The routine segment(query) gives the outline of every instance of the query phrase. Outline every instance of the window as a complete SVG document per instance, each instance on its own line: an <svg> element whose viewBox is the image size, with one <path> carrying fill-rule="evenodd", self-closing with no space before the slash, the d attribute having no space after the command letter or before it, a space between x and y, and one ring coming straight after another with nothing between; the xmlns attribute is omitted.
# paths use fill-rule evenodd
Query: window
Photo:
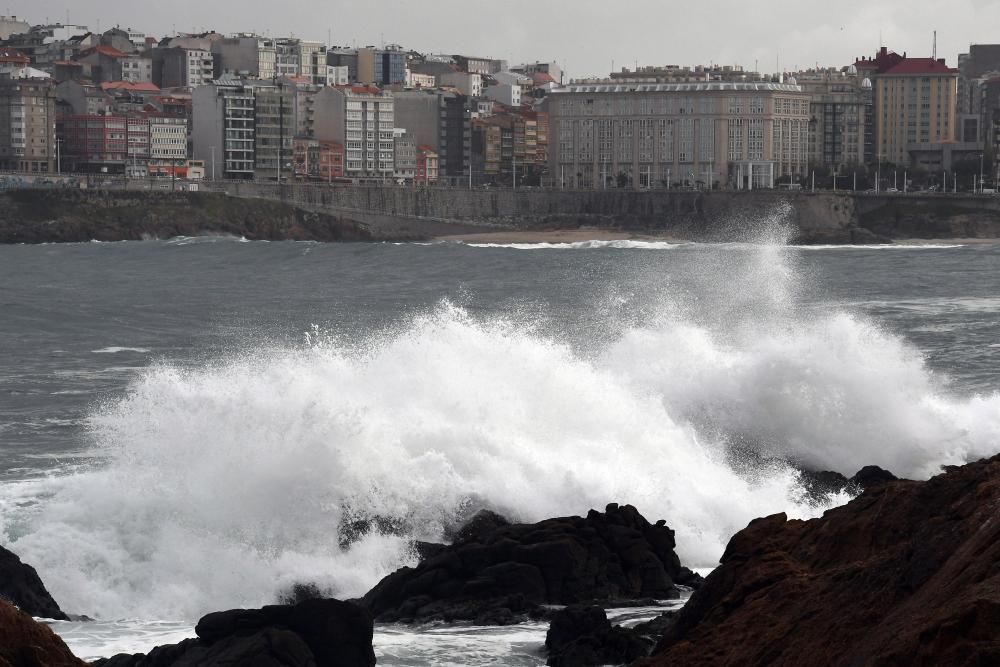
<svg viewBox="0 0 1000 667"><path fill-rule="evenodd" d="M743 142L744 119L740 118L730 119L728 123L728 155L729 161L740 161L744 159Z"/></svg>

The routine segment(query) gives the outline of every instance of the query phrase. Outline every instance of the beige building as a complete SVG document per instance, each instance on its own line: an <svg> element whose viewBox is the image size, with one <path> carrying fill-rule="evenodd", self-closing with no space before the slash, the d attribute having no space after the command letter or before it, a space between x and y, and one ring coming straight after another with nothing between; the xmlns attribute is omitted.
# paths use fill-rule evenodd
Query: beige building
<svg viewBox="0 0 1000 667"><path fill-rule="evenodd" d="M553 91L549 98L550 127L549 152L550 176L558 186L583 188L622 187L655 188L679 185L745 188L773 187L776 180L782 176L803 177L808 171L809 96L797 85L774 83L716 83L680 84L614 84L574 85Z"/></svg>
<svg viewBox="0 0 1000 667"><path fill-rule="evenodd" d="M876 161L903 165L912 164L911 152L919 152L935 144L954 141L956 137L958 70L947 67L943 59L907 57L905 53L901 56L883 47L874 58L858 60L855 65L859 72L867 75L872 81L874 90L875 141Z"/></svg>
<svg viewBox="0 0 1000 667"><path fill-rule="evenodd" d="M0 169L39 173L53 173L57 171L57 149L55 132L56 114L56 100L54 84L49 80L29 80L0 80Z"/></svg>

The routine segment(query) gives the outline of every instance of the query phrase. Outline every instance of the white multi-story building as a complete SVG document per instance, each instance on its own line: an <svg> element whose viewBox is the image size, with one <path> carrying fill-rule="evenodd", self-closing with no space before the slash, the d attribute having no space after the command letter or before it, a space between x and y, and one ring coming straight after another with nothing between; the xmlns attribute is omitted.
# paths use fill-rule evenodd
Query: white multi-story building
<svg viewBox="0 0 1000 667"><path fill-rule="evenodd" d="M458 72L451 72L437 76L437 85L454 87L463 94L472 97L481 97L483 92L482 76L476 73Z"/></svg>
<svg viewBox="0 0 1000 667"><path fill-rule="evenodd" d="M344 146L344 171L346 177L361 180L388 180L394 176L394 106L392 94L374 87L364 86L346 86L335 88L325 88L316 94L314 129L316 138L327 141L334 141Z"/></svg>
<svg viewBox="0 0 1000 667"><path fill-rule="evenodd" d="M277 76L293 77L298 76L307 78L312 83L318 85L328 85L326 46L318 42L308 42L293 38L283 38L275 41L276 63L275 65Z"/></svg>
<svg viewBox="0 0 1000 667"><path fill-rule="evenodd" d="M154 163L174 163L187 159L187 119L179 117L149 114L149 153L150 161Z"/></svg>
<svg viewBox="0 0 1000 667"><path fill-rule="evenodd" d="M750 188L773 187L778 177L805 177L809 163L810 96L796 84L708 82L704 83L660 84L614 83L575 85L553 90L548 99L550 121L549 168L556 182L567 187L596 188L620 186L647 188L668 187L672 184Z"/></svg>
<svg viewBox="0 0 1000 667"><path fill-rule="evenodd" d="M434 88L436 85L436 77L431 74L423 74L409 70L407 70L406 77L405 86L409 88Z"/></svg>
<svg viewBox="0 0 1000 667"><path fill-rule="evenodd" d="M335 86L349 85L350 81L349 66L345 65L339 66L327 65L327 79L324 85Z"/></svg>
<svg viewBox="0 0 1000 667"><path fill-rule="evenodd" d="M121 73L121 80L135 83L144 82L152 82L153 78L152 73L153 68L151 56L143 55L130 55L120 59Z"/></svg>

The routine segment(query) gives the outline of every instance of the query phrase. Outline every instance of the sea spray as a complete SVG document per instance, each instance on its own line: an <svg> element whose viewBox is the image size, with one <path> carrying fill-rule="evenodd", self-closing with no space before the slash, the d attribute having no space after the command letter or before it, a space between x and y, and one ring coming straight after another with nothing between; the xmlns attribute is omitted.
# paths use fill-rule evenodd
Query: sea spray
<svg viewBox="0 0 1000 667"><path fill-rule="evenodd" d="M36 483L40 503L3 515L3 531L17 553L36 566L63 608L101 618L192 619L209 610L273 602L294 583L310 582L339 597L359 595L392 569L413 562L410 538L437 539L471 511L485 505L522 521L583 512L611 501L630 502L651 519L664 519L674 528L685 564L712 566L731 535L753 518L780 511L806 518L847 496L817 506L803 500L796 472L778 458L849 473L873 461L904 475L932 475L938 466L992 453L1000 435L1000 399L992 395L961 399L942 391L917 350L855 312L804 310L798 297L804 277L779 244L698 250L704 257L682 277L669 263L634 277L636 296L619 289L594 307L595 316L607 319L598 344L586 350L520 316L484 317L447 302L403 325L354 337L314 330L303 346L268 345L194 365L160 362L137 373L126 394L94 408L89 420L94 459L91 469ZM343 526L369 517L393 530L362 532L345 541ZM750 445L765 455L750 464L732 465L732 448Z"/></svg>

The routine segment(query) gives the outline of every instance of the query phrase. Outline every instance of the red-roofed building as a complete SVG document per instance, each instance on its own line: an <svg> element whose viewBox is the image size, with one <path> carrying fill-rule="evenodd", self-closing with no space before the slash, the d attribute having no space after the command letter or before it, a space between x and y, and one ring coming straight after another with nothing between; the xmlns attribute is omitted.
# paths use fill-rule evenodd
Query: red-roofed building
<svg viewBox="0 0 1000 667"><path fill-rule="evenodd" d="M958 70L947 66L943 59L925 58L910 58L905 53L901 56L882 47L875 57L859 59L855 64L859 73L871 79L874 93L875 149L877 161L909 166L915 162L914 154L926 155L944 142L953 142L956 138L956 130ZM924 163L927 159L921 158L919 162Z"/></svg>
<svg viewBox="0 0 1000 667"><path fill-rule="evenodd" d="M31 59L27 56L12 48L0 48L0 66L4 66L13 65L19 67L27 66L31 64Z"/></svg>
<svg viewBox="0 0 1000 667"><path fill-rule="evenodd" d="M416 185L429 185L437 183L439 171L439 156L432 148L426 145L418 145L416 151L416 164L414 180Z"/></svg>
<svg viewBox="0 0 1000 667"><path fill-rule="evenodd" d="M92 80L96 83L119 81L123 79L123 62L129 58L128 54L109 46L96 46L82 52L76 60L89 67Z"/></svg>

